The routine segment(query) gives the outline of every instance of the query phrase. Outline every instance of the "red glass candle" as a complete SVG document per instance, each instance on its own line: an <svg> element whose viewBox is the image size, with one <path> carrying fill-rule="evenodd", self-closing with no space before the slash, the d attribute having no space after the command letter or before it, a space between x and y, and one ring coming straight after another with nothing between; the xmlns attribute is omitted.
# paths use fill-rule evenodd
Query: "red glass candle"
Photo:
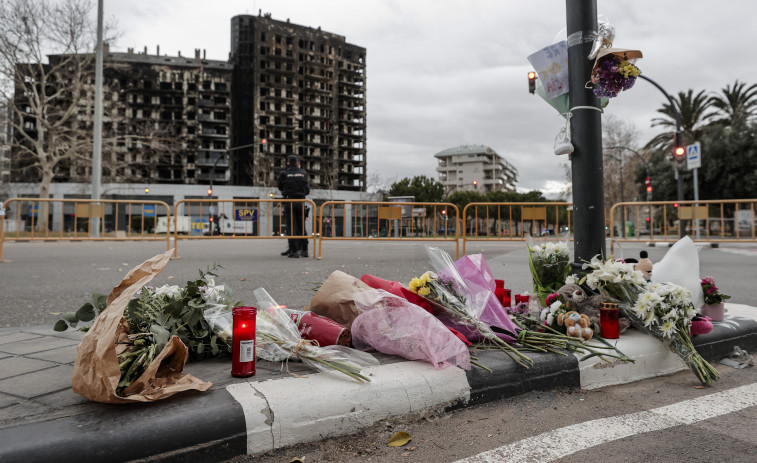
<svg viewBox="0 0 757 463"><path fill-rule="evenodd" d="M504 301L504 296L505 290L504 285L505 281L500 279L494 279L496 287L494 293L497 299L497 300L501 302L503 306L505 306Z"/></svg>
<svg viewBox="0 0 757 463"><path fill-rule="evenodd" d="M530 297L530 293L524 293L522 294L516 294L515 297L515 302L516 304L521 303L529 304Z"/></svg>
<svg viewBox="0 0 757 463"><path fill-rule="evenodd" d="M601 336L607 339L619 339L619 312L618 305L615 303L603 302L600 307L600 322Z"/></svg>
<svg viewBox="0 0 757 463"><path fill-rule="evenodd" d="M504 288L503 290L502 305L505 307L511 307L512 303L511 290L509 289Z"/></svg>
<svg viewBox="0 0 757 463"><path fill-rule="evenodd" d="M237 377L249 377L255 375L255 325L257 308L253 307L237 307L232 309L233 324L232 333L232 376Z"/></svg>

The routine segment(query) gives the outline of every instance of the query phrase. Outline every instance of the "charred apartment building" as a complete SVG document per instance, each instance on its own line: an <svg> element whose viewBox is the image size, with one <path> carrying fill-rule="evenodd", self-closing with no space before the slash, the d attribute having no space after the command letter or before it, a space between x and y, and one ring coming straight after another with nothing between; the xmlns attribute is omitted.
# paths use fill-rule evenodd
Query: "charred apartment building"
<svg viewBox="0 0 757 463"><path fill-rule="evenodd" d="M273 186L278 172L284 168L286 155L297 154L301 165L309 174L313 188L365 191L366 141L366 49L345 42L345 37L320 30L271 19L269 15L232 17L231 30L232 41L231 60L234 66L232 81L232 147L251 146L230 157L236 160L232 181L236 184L245 184Z"/></svg>
<svg viewBox="0 0 757 463"><path fill-rule="evenodd" d="M274 186L288 154L297 154L311 178L312 188L365 191L365 49L346 43L342 36L261 16L232 17L230 61L206 59L204 51L196 50L193 57L161 55L159 47L154 54L143 52L114 53L104 48L102 183L195 184ZM87 55L90 71L83 76L76 114L66 135L72 144L80 142L80 155L58 165L54 174L54 182L90 182L94 93L94 56ZM38 138L32 107L24 102L25 89L17 87L15 105L20 108L15 140ZM11 153L11 182L39 182L40 170L28 169L33 160L16 147ZM64 59L65 55L49 56L51 64Z"/></svg>

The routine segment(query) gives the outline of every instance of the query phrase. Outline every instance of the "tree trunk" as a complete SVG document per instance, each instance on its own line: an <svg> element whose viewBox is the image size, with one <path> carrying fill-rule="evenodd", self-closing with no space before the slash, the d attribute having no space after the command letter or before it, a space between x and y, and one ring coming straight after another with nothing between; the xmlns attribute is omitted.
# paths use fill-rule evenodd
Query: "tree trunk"
<svg viewBox="0 0 757 463"><path fill-rule="evenodd" d="M48 230L49 214L49 202L45 201L40 201L35 227L35 231L40 232L45 232ZM46 199L50 197L50 189L53 177L53 171L51 167L45 167L42 171L42 177L40 183L40 191L39 198Z"/></svg>

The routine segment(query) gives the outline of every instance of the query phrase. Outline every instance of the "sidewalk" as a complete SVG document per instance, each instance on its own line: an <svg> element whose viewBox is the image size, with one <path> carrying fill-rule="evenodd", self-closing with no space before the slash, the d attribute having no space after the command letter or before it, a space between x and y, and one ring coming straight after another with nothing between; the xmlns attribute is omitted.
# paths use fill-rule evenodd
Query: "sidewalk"
<svg viewBox="0 0 757 463"><path fill-rule="evenodd" d="M382 420L409 416L422 416L444 409L485 403L529 391L580 387L589 389L639 380L685 369L685 365L660 342L635 330L622 334L617 348L636 360L635 364L602 363L593 359L580 363L575 355L531 354L535 366L524 370L499 351L481 351L478 358L494 372L475 369L467 372L455 367L436 370L429 364L378 354L381 365L368 370L372 383L363 385L331 374L316 374L298 362L289 362L289 371L305 378L291 376L278 365L258 360L256 375L248 380L231 377L229 360L208 360L187 364L185 371L214 384L211 390L203 393L185 393L153 404L111 405L90 402L71 391L71 378L77 345L84 335L79 332L55 333L47 326L0 329L0 462L65 461L84 459L89 462L142 461L221 461L243 453L255 454L286 446L354 432ZM736 345L754 354L757 349L757 308L726 303L728 315L711 333L693 338L699 352L719 369L731 368L714 363L728 355ZM698 383L692 373L691 383Z"/></svg>

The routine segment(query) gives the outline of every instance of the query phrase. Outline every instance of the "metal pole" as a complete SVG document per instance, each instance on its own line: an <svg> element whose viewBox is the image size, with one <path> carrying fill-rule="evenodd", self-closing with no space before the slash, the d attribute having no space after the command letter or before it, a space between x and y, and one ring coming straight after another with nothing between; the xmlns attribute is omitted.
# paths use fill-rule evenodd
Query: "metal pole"
<svg viewBox="0 0 757 463"><path fill-rule="evenodd" d="M593 62L587 58L592 48L591 37L597 33L597 13L596 0L566 0L566 14L568 45L570 107L572 115L571 122L571 141L575 149L571 155L574 217L574 268L578 274L581 270L582 264L598 254L605 257L605 228L603 174L601 138L601 112L599 108L599 100L585 84L589 81Z"/></svg>
<svg viewBox="0 0 757 463"><path fill-rule="evenodd" d="M101 163L102 155L102 129L103 107L103 43L102 39L103 31L103 0L98 0L97 33L96 56L95 96L94 105L94 133L93 148L92 171L92 193L91 198L94 200L100 199L100 190L102 167ZM90 228L92 237L99 237L100 233L100 218L91 216L92 224Z"/></svg>

